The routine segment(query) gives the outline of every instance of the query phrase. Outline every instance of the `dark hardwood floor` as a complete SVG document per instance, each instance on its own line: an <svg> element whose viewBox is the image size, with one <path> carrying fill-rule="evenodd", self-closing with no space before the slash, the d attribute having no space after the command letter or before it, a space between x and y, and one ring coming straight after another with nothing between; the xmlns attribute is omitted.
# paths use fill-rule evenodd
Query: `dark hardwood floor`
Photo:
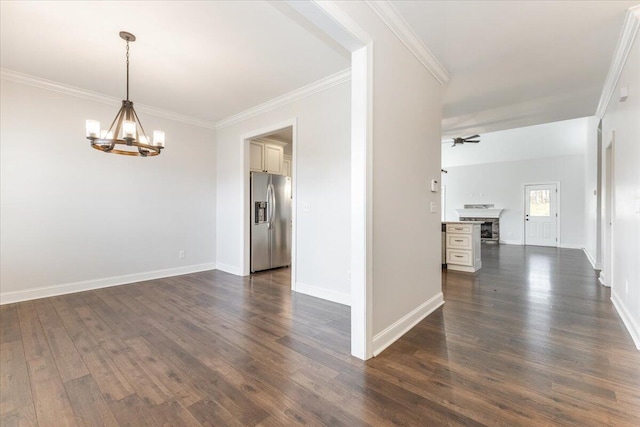
<svg viewBox="0 0 640 427"><path fill-rule="evenodd" d="M599 285L583 252L576 250L510 246L483 246L483 268L476 274L443 271L445 304L378 357L365 363L349 356L349 308L289 291L287 268L243 278L216 271L188 275L10 305L1 306L0 424L4 427L17 425L226 426L349 425L468 426L640 426L640 356L611 303L609 290Z"/></svg>

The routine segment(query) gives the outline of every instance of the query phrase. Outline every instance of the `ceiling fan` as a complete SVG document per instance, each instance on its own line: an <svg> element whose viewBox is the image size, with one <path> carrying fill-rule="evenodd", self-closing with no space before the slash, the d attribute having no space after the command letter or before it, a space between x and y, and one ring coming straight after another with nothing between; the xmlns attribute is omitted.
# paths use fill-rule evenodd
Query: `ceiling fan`
<svg viewBox="0 0 640 427"><path fill-rule="evenodd" d="M476 135L465 137L461 137L453 138L452 140L446 141L444 142L453 142L452 147L454 147L457 145L461 145L465 143L479 143L480 141L481 140L475 138L480 138L480 135L476 134Z"/></svg>

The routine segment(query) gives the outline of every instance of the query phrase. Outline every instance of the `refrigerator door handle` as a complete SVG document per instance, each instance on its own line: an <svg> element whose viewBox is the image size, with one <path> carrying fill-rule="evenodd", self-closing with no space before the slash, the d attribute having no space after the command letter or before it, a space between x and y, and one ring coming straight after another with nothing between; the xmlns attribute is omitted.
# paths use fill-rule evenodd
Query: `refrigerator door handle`
<svg viewBox="0 0 640 427"><path fill-rule="evenodd" d="M273 216L274 214L273 206L272 202L273 198L273 188L271 184L268 184L267 189L267 217L268 229L272 229Z"/></svg>
<svg viewBox="0 0 640 427"><path fill-rule="evenodd" d="M271 227L269 228L273 229L273 219L277 213L277 207L276 203L275 190L273 184L270 184L272 201L272 208L271 215L272 213L271 222Z"/></svg>
<svg viewBox="0 0 640 427"><path fill-rule="evenodd" d="M270 184L271 188L272 208L271 227L273 230L274 224L274 220L277 213L277 209L275 193L275 189L273 185L274 184Z"/></svg>

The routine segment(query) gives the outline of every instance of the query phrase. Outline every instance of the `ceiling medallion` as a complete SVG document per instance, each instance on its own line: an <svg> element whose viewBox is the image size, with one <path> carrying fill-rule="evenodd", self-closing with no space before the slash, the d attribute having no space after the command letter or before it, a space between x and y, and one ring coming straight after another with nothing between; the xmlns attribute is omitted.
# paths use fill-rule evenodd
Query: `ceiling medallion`
<svg viewBox="0 0 640 427"><path fill-rule="evenodd" d="M86 136L93 148L108 153L113 153L123 155L149 157L159 155L165 144L165 132L158 130L153 130L153 142L147 135L133 107L133 102L129 100L129 42L133 42L137 39L133 34L123 31L119 33L120 37L126 41L126 100L122 100L122 105L108 130L101 130L100 121L92 120L86 120ZM115 149L117 144L119 148Z"/></svg>

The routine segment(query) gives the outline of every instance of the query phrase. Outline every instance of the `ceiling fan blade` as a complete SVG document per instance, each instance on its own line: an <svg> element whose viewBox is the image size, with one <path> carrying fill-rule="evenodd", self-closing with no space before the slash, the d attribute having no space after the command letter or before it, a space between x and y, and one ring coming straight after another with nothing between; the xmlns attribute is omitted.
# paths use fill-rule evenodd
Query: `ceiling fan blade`
<svg viewBox="0 0 640 427"><path fill-rule="evenodd" d="M473 139L481 136L477 134L476 135L470 136L464 138L462 138L466 140L469 139Z"/></svg>
<svg viewBox="0 0 640 427"><path fill-rule="evenodd" d="M469 141L463 141L466 143L478 143L481 141L475 140L469 140L471 141L467 140Z"/></svg>
<svg viewBox="0 0 640 427"><path fill-rule="evenodd" d="M454 147L457 145L458 145L458 144L454 142L451 147L453 148Z"/></svg>

